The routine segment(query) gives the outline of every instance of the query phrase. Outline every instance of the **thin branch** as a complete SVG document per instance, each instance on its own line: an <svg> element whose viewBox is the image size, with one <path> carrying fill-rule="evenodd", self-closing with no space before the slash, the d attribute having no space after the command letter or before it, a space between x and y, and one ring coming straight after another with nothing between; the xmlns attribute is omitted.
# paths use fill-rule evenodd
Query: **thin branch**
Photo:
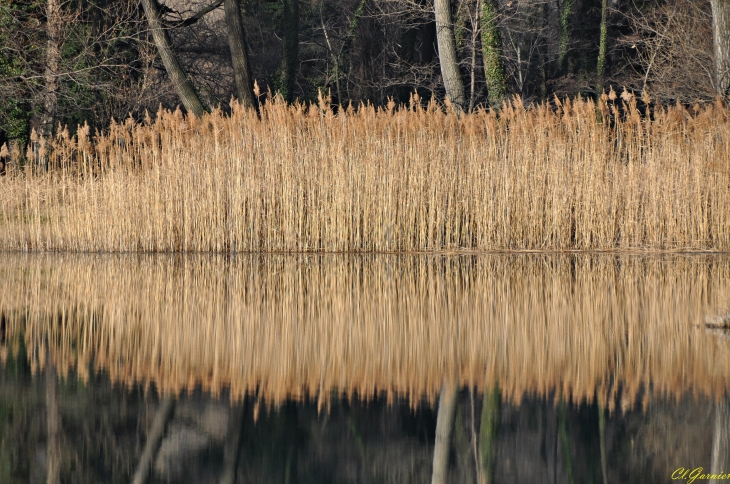
<svg viewBox="0 0 730 484"><path fill-rule="evenodd" d="M174 28L186 27L192 25L196 23L203 17L207 14L221 6L224 2L224 0L217 0L214 3L202 9L195 14L188 18L174 25Z"/></svg>

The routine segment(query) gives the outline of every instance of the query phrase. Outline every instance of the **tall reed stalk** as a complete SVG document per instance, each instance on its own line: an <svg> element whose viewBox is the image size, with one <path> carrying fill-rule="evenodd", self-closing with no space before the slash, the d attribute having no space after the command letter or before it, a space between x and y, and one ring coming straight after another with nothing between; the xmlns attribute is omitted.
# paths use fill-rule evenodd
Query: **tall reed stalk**
<svg viewBox="0 0 730 484"><path fill-rule="evenodd" d="M320 106L287 105L277 100L262 107L260 120L254 111L235 106L230 116L217 111L200 119L162 110L152 122L113 124L107 133L90 137L87 128L74 138L63 132L51 142L51 171L39 172L27 167L0 178L0 249L25 251L252 252L374 252L484 250L730 250L730 112L720 103L703 107L691 116L683 107L654 107L652 117L643 116L632 99L620 110L605 98L597 103L580 99L527 108L516 98L496 115L485 110L459 117L444 112L433 102L423 109L416 98L408 109L362 107L333 114L323 99Z"/></svg>

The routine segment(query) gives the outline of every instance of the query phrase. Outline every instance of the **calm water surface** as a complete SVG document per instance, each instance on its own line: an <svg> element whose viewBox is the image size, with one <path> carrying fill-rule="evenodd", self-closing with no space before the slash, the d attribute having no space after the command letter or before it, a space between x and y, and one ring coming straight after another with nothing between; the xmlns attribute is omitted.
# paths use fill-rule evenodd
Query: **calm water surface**
<svg viewBox="0 0 730 484"><path fill-rule="evenodd" d="M40 255L0 254L0 482L298 483L534 483L673 482L688 482L694 474L730 473L730 333L723 327L730 308L730 257L713 255L499 255L425 256L279 255L200 256Z"/></svg>

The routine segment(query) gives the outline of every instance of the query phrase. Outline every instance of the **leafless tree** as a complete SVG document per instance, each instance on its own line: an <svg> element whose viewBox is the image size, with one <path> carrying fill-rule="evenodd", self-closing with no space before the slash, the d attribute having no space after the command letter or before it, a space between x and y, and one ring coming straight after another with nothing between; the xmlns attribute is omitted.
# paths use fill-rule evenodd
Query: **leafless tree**
<svg viewBox="0 0 730 484"><path fill-rule="evenodd" d="M654 98L662 102L706 100L712 99L716 92L712 45L712 21L710 5L692 0L671 0L643 12L636 11L626 14L633 33L618 40L634 52L635 57L632 61L634 76L628 79L629 87L642 91L648 90Z"/></svg>
<svg viewBox="0 0 730 484"><path fill-rule="evenodd" d="M142 0L142 4L160 57L180 99L188 112L195 114L197 116L202 116L205 109L193 85L182 66L175 52L167 30L163 23L159 5L156 0Z"/></svg>

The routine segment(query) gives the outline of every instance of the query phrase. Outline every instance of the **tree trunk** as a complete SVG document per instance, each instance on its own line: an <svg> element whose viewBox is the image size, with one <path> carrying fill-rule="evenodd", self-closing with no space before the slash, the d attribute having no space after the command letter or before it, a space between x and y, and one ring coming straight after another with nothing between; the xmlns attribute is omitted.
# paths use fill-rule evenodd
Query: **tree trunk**
<svg viewBox="0 0 730 484"><path fill-rule="evenodd" d="M482 47L485 75L488 92L488 98L490 106L495 107L499 106L503 101L506 95L506 77L502 54L502 42L499 27L497 20L498 16L496 0L483 0L481 15L482 17Z"/></svg>
<svg viewBox="0 0 730 484"><path fill-rule="evenodd" d="M452 20L450 0L434 0L434 6L438 51L441 71L447 98L449 99L457 113L462 113L466 102L463 83L459 69L454 31Z"/></svg>
<svg viewBox="0 0 730 484"><path fill-rule="evenodd" d="M599 54L597 63L598 91L602 90L604 86L604 82L606 66L606 60L608 36L607 30L608 14L608 0L602 0L601 20L600 29L599 50Z"/></svg>
<svg viewBox="0 0 730 484"><path fill-rule="evenodd" d="M345 100L342 96L340 82L341 76L345 81L346 90L348 86L347 81L349 76L342 76L344 65L346 71L351 71L352 66L350 54L351 48L357 33L359 24L364 13L368 0L361 0L353 13L347 33L339 53L334 60L336 74L337 100L337 104L342 106Z"/></svg>
<svg viewBox="0 0 730 484"><path fill-rule="evenodd" d="M224 0L225 17L228 33L228 40L231 53L231 58L234 74L237 98L244 106L251 108L256 108L256 102L253 91L253 85L250 74L245 34L243 27L243 20L241 11L240 0Z"/></svg>
<svg viewBox="0 0 730 484"><path fill-rule="evenodd" d="M730 472L730 397L725 397L719 402L715 404L715 418L711 462L711 474L720 474ZM711 482L715 483L726 482L720 480L712 480Z"/></svg>
<svg viewBox="0 0 730 484"><path fill-rule="evenodd" d="M181 65L173 49L169 35L162 23L159 7L157 0L142 0L142 3L154 41L167 73L170 78L177 93L185 108L188 112L200 117L205 111L203 104Z"/></svg>
<svg viewBox="0 0 730 484"><path fill-rule="evenodd" d="M464 48L467 34L469 29L468 27L470 11L469 12L467 3L472 3L468 0L457 0L456 12L454 22L454 33L457 50L458 51Z"/></svg>
<svg viewBox="0 0 730 484"><path fill-rule="evenodd" d="M7 146L7 143L3 143L0 147L0 176L6 176L6 169L7 161L10 156L10 153ZM4 330L0 329L0 344L4 344L3 343ZM4 318L0 317L0 321L4 322ZM3 326L1 328L4 328L4 324Z"/></svg>
<svg viewBox="0 0 730 484"><path fill-rule="evenodd" d="M47 40L45 56L45 64L44 79L45 83L43 91L43 110L40 116L39 129L39 134L44 137L48 138L52 136L54 124L58 106L58 91L59 85L58 76L61 57L61 27L62 23L61 12L61 5L60 0L48 0L46 7L46 24Z"/></svg>
<svg viewBox="0 0 730 484"><path fill-rule="evenodd" d="M283 58L282 73L281 92L284 98L288 102L294 101L294 95L299 58L299 0L284 0L283 16L282 20L283 26Z"/></svg>
<svg viewBox="0 0 730 484"><path fill-rule="evenodd" d="M538 43L537 49L538 57L538 62L540 73L540 87L541 101L546 101L548 97L549 66L551 61L547 43ZM542 3L541 22L543 30L547 31L550 27L549 23L550 13L549 2Z"/></svg>
<svg viewBox="0 0 730 484"><path fill-rule="evenodd" d="M146 443L136 471L132 480L132 484L145 484L162 442L168 422L170 421L173 415L175 404L175 398L169 397L161 401L155 416L152 427L148 434Z"/></svg>
<svg viewBox="0 0 730 484"><path fill-rule="evenodd" d="M730 0L711 0L713 35L713 46L715 62L715 86L717 94L724 97L730 96Z"/></svg>
<svg viewBox="0 0 730 484"><path fill-rule="evenodd" d="M444 382L439 401L433 463L432 484L445 484L447 481L450 449L455 417L455 412L458 392L458 388L455 382Z"/></svg>
<svg viewBox="0 0 730 484"><path fill-rule="evenodd" d="M570 36L570 20L572 8L572 0L563 0L559 7L559 57L558 62L560 70L563 72L567 72L567 56L569 48Z"/></svg>
<svg viewBox="0 0 730 484"><path fill-rule="evenodd" d="M476 9L472 18L471 47L470 83L469 105L468 109L470 113L474 111L475 95L476 70L477 54L477 35L479 31L479 2L477 2L475 8Z"/></svg>

